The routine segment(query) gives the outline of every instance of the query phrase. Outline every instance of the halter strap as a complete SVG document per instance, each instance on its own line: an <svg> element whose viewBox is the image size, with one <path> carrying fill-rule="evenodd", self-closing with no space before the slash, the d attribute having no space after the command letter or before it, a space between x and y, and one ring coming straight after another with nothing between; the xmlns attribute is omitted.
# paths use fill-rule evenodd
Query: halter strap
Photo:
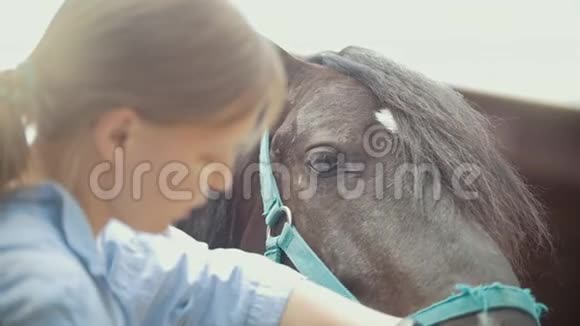
<svg viewBox="0 0 580 326"><path fill-rule="evenodd" d="M269 133L266 132L263 137L260 149L260 179L262 199L266 224L268 226L265 256L281 264L282 252L290 259L298 271L314 282L336 292L349 299L357 301L354 296L334 275L310 247L291 223L291 211L284 205L273 173L270 155ZM271 229L277 224L280 218L286 214L287 219L279 236L271 236Z"/></svg>
<svg viewBox="0 0 580 326"><path fill-rule="evenodd" d="M277 224L277 222L280 216L279 214L283 206L282 200L272 168L272 165L270 155L270 144L268 131L263 136L260 146L259 161L260 159L259 169L261 194L266 225L272 227Z"/></svg>
<svg viewBox="0 0 580 326"><path fill-rule="evenodd" d="M537 325L540 325L540 317L548 310L546 306L537 302L529 289L523 289L498 283L473 287L462 284L456 285L456 289L460 292L453 294L449 297L411 315L410 318L426 326L438 324L448 320L458 318L477 313L485 313L493 310L504 309L515 309L523 312L530 316L535 320Z"/></svg>

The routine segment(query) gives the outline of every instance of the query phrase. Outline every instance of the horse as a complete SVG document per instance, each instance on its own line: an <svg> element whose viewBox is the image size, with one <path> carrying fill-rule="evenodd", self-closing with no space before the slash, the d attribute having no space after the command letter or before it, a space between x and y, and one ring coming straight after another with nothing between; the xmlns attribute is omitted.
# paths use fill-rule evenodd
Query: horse
<svg viewBox="0 0 580 326"><path fill-rule="evenodd" d="M188 218L177 224L180 229L213 248L236 248L263 254L271 232L280 232L282 225L269 228L264 222L265 206L260 199L265 197L261 155L271 159L277 178L272 177L290 214L284 227L290 224L312 251L352 296L369 307L397 316L406 316L414 312L429 310L434 302L441 302L462 288L458 284L476 285L501 283L518 288L525 252L549 247L550 238L540 205L515 170L498 151L488 120L468 104L461 94L451 88L405 68L370 50L357 47L348 47L337 53L325 52L310 56L294 56L279 48L288 76L288 96L284 111L259 146L240 154L234 172L232 190L221 194L210 194L208 205L192 212ZM536 316L514 309L485 309L489 302L479 289L463 288L467 294L484 307L484 313L461 315L442 320L441 325L536 325L542 309L535 305ZM294 262L283 255L280 261L294 268Z"/></svg>
<svg viewBox="0 0 580 326"><path fill-rule="evenodd" d="M531 288L539 299L550 307L550 311L543 320L543 325L580 325L580 317L576 312L576 305L580 300L580 243L577 238L580 228L580 176L580 109L570 106L545 103L501 95L491 94L476 90L455 87L472 105L475 109L484 114L493 122L492 132L500 145L500 150L534 191L545 208L548 226L553 239L554 252L542 251L531 255L525 266L527 276L521 280L524 285Z"/></svg>

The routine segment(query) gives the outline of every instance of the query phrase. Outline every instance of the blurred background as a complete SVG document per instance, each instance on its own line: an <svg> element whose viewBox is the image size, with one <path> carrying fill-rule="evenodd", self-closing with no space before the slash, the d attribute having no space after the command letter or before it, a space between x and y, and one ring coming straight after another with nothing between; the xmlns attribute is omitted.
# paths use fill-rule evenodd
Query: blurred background
<svg viewBox="0 0 580 326"><path fill-rule="evenodd" d="M394 60L431 77L457 86L530 99L547 103L580 106L580 0L535 1L523 0L490 0L478 2L453 0L425 1L360 0L354 1L318 0L314 1L298 0L289 1L269 0L231 0L247 17L257 30L291 52L306 54L323 50L338 50L349 45L359 45L379 51ZM22 61L35 45L62 0L0 0L0 69L13 66Z"/></svg>

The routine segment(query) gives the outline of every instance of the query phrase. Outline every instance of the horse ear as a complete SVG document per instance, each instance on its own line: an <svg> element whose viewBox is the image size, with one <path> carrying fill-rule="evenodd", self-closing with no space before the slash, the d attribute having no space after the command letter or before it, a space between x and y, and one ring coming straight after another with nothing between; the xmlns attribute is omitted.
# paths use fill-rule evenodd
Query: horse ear
<svg viewBox="0 0 580 326"><path fill-rule="evenodd" d="M274 48L278 53L281 57L290 56L290 54L280 46L272 41L268 39L266 39Z"/></svg>
<svg viewBox="0 0 580 326"><path fill-rule="evenodd" d="M287 76L288 81L290 82L296 79L297 75L300 71L300 70L304 68L305 64L304 60L297 56L291 54L287 51L278 45L274 43L272 43L275 48L280 56L284 65Z"/></svg>
<svg viewBox="0 0 580 326"><path fill-rule="evenodd" d="M291 67L292 61L296 59L279 45L274 42L263 35L262 37L265 41L265 42L270 44L280 57L288 73L289 67Z"/></svg>

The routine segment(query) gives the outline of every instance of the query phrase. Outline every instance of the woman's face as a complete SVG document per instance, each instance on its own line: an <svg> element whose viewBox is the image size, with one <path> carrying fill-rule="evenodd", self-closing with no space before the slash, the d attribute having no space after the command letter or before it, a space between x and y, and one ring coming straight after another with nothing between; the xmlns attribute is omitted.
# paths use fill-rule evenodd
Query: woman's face
<svg viewBox="0 0 580 326"><path fill-rule="evenodd" d="M149 232L161 232L178 219L186 216L192 208L204 205L207 201L208 190L223 191L231 186L234 161L241 148L259 139L267 121L272 119L273 112L268 112L264 118L263 106L240 115L235 104L223 111L225 115L203 124L184 124L179 126L171 125L164 126L147 122L137 118L126 125L126 133L122 146L117 147L113 159L114 170L105 177L107 189L119 189L118 195L109 201L111 208L111 214L134 228Z"/></svg>

